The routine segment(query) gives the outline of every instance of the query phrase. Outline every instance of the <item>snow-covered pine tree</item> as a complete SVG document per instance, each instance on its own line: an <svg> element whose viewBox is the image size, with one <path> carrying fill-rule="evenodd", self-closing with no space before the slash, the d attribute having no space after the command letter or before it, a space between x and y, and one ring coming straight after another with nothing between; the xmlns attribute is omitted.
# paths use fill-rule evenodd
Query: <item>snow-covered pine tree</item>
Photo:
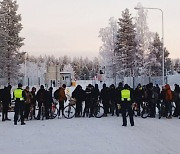
<svg viewBox="0 0 180 154"><path fill-rule="evenodd" d="M165 66L165 74L169 71L171 66L171 61L169 57L168 59L169 53L165 47L163 49L163 45L159 37L158 33L156 33L154 37L154 39L152 43L151 41L150 48L149 52L147 56L147 60L146 62L149 67L149 72L150 74L148 75L155 76L161 76L162 74L162 54L164 49Z"/></svg>
<svg viewBox="0 0 180 154"><path fill-rule="evenodd" d="M136 46L137 48L136 39L135 26L132 21L133 17L131 17L131 14L130 14L128 9L124 9L126 10L122 12L122 18L119 18L118 25L119 23L119 29L118 29L116 46L115 50L117 61L118 73L119 75L126 76L132 76L135 72L136 74L136 56L137 51Z"/></svg>
<svg viewBox="0 0 180 154"><path fill-rule="evenodd" d="M135 17L136 34L137 48L137 54L136 63L139 69L137 73L137 75L147 75L147 70L148 66L145 66L145 60L146 56L145 56L149 51L149 47L151 42L153 38L153 35L151 31L150 33L147 23L147 13L148 11L144 9L138 9L137 13L137 17ZM138 3L136 7L138 8L142 8L143 7L141 3Z"/></svg>
<svg viewBox="0 0 180 154"><path fill-rule="evenodd" d="M91 75L93 79L95 77L96 75L96 78L99 70L100 65L99 61L97 57L96 56L93 60L93 71Z"/></svg>
<svg viewBox="0 0 180 154"><path fill-rule="evenodd" d="M71 63L71 65L73 68L75 72L75 79L79 79L80 69L79 58L74 57Z"/></svg>
<svg viewBox="0 0 180 154"><path fill-rule="evenodd" d="M10 0L2 0L0 3L0 10L4 13L4 17L2 19L1 17L0 23L1 37L3 37L4 42L3 47L4 45L3 50L2 59L3 65L1 66L3 70L3 78L4 76L7 80L9 85L10 84L15 83L17 80L19 75L20 63L18 62L19 58L19 50L20 48L23 44L23 38L19 36L19 34L22 29L22 24L20 23L21 19L21 17L18 13L17 15L18 6L16 1ZM2 52L2 47L1 50Z"/></svg>
<svg viewBox="0 0 180 154"><path fill-rule="evenodd" d="M107 78L115 78L116 74L116 63L115 54L114 49L115 51L115 45L117 38L117 22L112 16L109 20L109 27L103 28L101 28L99 34L99 38L100 36L103 43L103 44L100 48L100 52L101 66L105 67L105 74Z"/></svg>

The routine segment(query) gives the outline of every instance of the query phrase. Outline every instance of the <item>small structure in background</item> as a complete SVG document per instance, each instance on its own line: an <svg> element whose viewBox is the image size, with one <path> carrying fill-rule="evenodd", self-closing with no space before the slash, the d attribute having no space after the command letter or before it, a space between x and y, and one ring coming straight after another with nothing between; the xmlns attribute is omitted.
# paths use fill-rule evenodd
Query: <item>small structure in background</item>
<svg viewBox="0 0 180 154"><path fill-rule="evenodd" d="M46 82L46 86L48 87L52 86L53 87L59 87L63 85L61 84L66 84L67 87L70 87L72 83L72 79L71 74L70 72L61 72L60 69L60 65L53 64L49 64L51 65L47 66L47 73L45 74Z"/></svg>
<svg viewBox="0 0 180 154"><path fill-rule="evenodd" d="M66 84L67 87L70 87L72 84L71 73L69 72L60 72L60 85L65 84Z"/></svg>

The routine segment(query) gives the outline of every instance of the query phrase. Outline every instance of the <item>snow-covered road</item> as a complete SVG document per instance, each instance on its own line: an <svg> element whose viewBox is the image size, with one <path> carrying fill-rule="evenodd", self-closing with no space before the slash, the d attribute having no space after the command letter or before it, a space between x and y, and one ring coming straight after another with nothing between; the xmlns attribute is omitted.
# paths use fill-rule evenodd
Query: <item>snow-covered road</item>
<svg viewBox="0 0 180 154"><path fill-rule="evenodd" d="M10 122L0 122L0 154L180 154L180 119L149 119L135 118L135 127L131 127L129 124L127 127L122 127L122 121L121 117L112 117L110 116L99 119L93 118L74 118L69 120L62 118L63 119L58 119L39 121L34 120L26 122L25 126L18 125L14 126L12 121Z"/></svg>

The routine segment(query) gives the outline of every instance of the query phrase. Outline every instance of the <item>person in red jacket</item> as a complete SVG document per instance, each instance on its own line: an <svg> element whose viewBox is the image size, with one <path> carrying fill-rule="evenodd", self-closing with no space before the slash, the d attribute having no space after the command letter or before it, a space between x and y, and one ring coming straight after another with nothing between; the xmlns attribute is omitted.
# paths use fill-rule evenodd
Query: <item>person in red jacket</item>
<svg viewBox="0 0 180 154"><path fill-rule="evenodd" d="M167 116L167 118L172 118L172 105L171 105L173 97L172 91L168 83L167 85L166 83L165 88L165 105ZM169 115L168 113L169 111Z"/></svg>
<svg viewBox="0 0 180 154"><path fill-rule="evenodd" d="M64 102L68 101L67 100L67 98L65 94L66 85L64 84L63 83L62 87L60 87L58 91L59 97L58 95L59 103L59 110L58 117L60 117L60 110L62 110L62 114L63 116L64 106Z"/></svg>

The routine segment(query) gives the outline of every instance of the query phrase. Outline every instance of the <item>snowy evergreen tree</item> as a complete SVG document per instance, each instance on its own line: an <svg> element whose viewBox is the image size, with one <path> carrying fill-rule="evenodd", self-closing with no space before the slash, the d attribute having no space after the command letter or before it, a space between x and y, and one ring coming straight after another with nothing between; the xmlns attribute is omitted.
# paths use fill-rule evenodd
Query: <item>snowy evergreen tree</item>
<svg viewBox="0 0 180 154"><path fill-rule="evenodd" d="M135 26L133 23L131 15L128 9L124 9L126 10L122 12L122 18L119 18L119 23L118 21L119 27L117 37L117 39L115 51L117 59L117 65L116 65L118 68L118 74L124 76L131 76L136 73L136 68L137 62L136 64L137 56L137 52L136 45L137 47L136 40Z"/></svg>
<svg viewBox="0 0 180 154"><path fill-rule="evenodd" d="M146 66L147 64L149 68L149 75L154 76L161 76L162 74L162 54L164 49L165 66L165 73L166 75L169 70L170 72L171 66L171 61L169 57L168 59L169 53L165 47L163 49L163 45L161 41L160 40L158 33L156 33L153 41L150 45L150 49L148 55L147 62Z"/></svg>
<svg viewBox="0 0 180 154"><path fill-rule="evenodd" d="M96 76L97 78L97 76L99 69L100 66L98 58L94 58L92 62L92 66L93 64L92 69L90 76L93 80Z"/></svg>
<svg viewBox="0 0 180 154"><path fill-rule="evenodd" d="M138 17L135 17L136 32L137 50L137 56L136 63L137 61L137 66L139 70L137 73L139 74L137 75L143 75L147 74L148 71L147 70L148 66L145 65L146 55L149 51L149 47L154 35L151 31L150 33L147 23L147 15L148 11L144 9L138 9L137 16ZM142 7L141 3L138 3L136 7L138 8L142 8L143 6Z"/></svg>
<svg viewBox="0 0 180 154"><path fill-rule="evenodd" d="M75 79L79 79L79 76L80 72L79 74L80 70L79 67L80 69L79 60L79 59L75 57L75 59L74 57L72 63L71 61L71 66L72 66L75 72Z"/></svg>
<svg viewBox="0 0 180 154"><path fill-rule="evenodd" d="M101 65L101 66L105 67L105 73L107 78L115 78L116 72L116 66L115 51L114 53L115 47L115 43L117 39L117 22L112 16L109 20L109 27L103 28L101 28L99 34L99 38L100 36L103 43L104 44L100 47Z"/></svg>
<svg viewBox="0 0 180 154"><path fill-rule="evenodd" d="M17 15L18 6L16 1L10 0L2 0L0 4L0 10L4 13L4 17L2 18L0 18L0 26L1 36L1 40L3 40L3 48L2 45L0 49L1 51L2 60L1 69L3 70L2 73L3 77L4 77L8 80L8 84L11 84L16 82L18 78L19 74L20 64L18 61L21 53L19 51L20 48L23 44L23 38L20 37L19 34L22 29L22 24L20 23L21 19L21 17L18 13Z"/></svg>

